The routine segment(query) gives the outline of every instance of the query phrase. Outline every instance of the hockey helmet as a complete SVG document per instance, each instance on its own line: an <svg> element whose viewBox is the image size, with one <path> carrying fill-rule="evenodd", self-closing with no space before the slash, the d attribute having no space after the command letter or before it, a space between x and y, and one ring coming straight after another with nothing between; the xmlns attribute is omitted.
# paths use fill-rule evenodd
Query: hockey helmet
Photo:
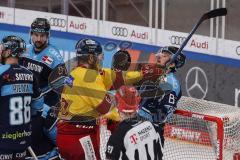
<svg viewBox="0 0 240 160"><path fill-rule="evenodd" d="M9 56L13 57L17 57L18 56L26 51L26 45L25 41L21 38L16 36L10 35L11 36L7 36L2 39L3 50L5 50L10 49L11 51L12 52L8 55L6 56L5 54L5 57L9 57Z"/></svg>
<svg viewBox="0 0 240 160"><path fill-rule="evenodd" d="M77 56L92 54L96 56L97 56L102 53L102 48L100 43L94 40L90 39L82 39L78 41L75 46Z"/></svg>
<svg viewBox="0 0 240 160"><path fill-rule="evenodd" d="M120 112L127 113L133 113L138 109L141 98L137 90L132 86L121 86L117 91L115 96L116 100L117 107Z"/></svg>
<svg viewBox="0 0 240 160"><path fill-rule="evenodd" d="M186 58L186 56L182 53L184 52L181 52L174 61L175 65L176 68L180 68L185 64ZM178 47L170 46L166 46L162 48L161 48L159 52L157 53L161 53L166 52L172 55L173 55L177 52L179 48Z"/></svg>
<svg viewBox="0 0 240 160"><path fill-rule="evenodd" d="M49 33L50 29L50 25L49 21L45 18L37 18L32 22L31 27L31 33L33 32L48 33Z"/></svg>

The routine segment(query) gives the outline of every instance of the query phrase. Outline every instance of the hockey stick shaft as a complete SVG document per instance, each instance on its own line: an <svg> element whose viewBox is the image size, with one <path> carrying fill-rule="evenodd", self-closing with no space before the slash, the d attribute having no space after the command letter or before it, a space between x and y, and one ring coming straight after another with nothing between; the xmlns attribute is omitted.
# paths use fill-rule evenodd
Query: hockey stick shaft
<svg viewBox="0 0 240 160"><path fill-rule="evenodd" d="M28 148L27 148L29 152L33 158L34 160L38 160L37 156L36 155L32 149L30 145Z"/></svg>
<svg viewBox="0 0 240 160"><path fill-rule="evenodd" d="M225 16L227 13L227 9L225 8L221 8L213 10L212 10L202 15L201 17L195 25L185 40L180 46L180 47L177 52L173 55L169 64L170 64L175 61L175 60L177 57L182 51L184 47L185 47L192 36L196 31L203 21L220 16Z"/></svg>

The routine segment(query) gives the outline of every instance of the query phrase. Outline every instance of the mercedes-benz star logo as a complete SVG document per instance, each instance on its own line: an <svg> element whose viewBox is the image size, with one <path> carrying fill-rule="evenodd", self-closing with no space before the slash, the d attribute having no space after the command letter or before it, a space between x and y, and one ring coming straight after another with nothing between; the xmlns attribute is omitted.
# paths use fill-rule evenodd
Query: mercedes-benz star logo
<svg viewBox="0 0 240 160"><path fill-rule="evenodd" d="M206 74L203 69L202 69L198 67L192 67L188 72L186 76L185 82L186 84L186 89L187 95L194 98L203 99L205 98L208 91L208 80Z"/></svg>

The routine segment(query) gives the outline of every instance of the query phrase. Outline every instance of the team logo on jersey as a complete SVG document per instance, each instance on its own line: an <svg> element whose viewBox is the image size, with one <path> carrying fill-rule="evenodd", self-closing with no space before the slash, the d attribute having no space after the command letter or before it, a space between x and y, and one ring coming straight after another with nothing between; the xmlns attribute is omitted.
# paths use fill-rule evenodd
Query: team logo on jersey
<svg viewBox="0 0 240 160"><path fill-rule="evenodd" d="M137 138L136 134L134 134L129 137L132 144L137 144L137 142L138 138Z"/></svg>
<svg viewBox="0 0 240 160"><path fill-rule="evenodd" d="M43 56L42 60L47 64L50 65L53 63L53 59L48 56Z"/></svg>
<svg viewBox="0 0 240 160"><path fill-rule="evenodd" d="M60 111L63 116L67 116L68 114L68 108L70 104L63 98L62 98L60 102L60 106L57 107L60 107ZM58 113L57 114L58 116Z"/></svg>
<svg viewBox="0 0 240 160"><path fill-rule="evenodd" d="M7 81L8 82L15 82L16 80L16 78L15 77L11 77L10 74L4 74L3 76L3 80Z"/></svg>

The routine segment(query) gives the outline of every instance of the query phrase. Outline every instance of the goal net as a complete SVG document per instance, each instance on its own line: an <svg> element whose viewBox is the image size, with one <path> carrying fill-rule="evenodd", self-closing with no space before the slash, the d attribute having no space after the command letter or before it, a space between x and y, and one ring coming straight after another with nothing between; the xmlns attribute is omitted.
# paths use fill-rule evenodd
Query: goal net
<svg viewBox="0 0 240 160"><path fill-rule="evenodd" d="M240 110L238 107L197 99L192 98L183 96L180 100L178 104L178 108L173 117L170 121L166 123L164 130L164 134L165 142L163 148L163 160L240 160ZM105 156L106 146L108 140L111 134L107 129L105 125L100 125L100 147L101 159L105 160Z"/></svg>
<svg viewBox="0 0 240 160"><path fill-rule="evenodd" d="M164 160L178 160L176 159L191 160L240 160L239 152L240 154L240 109L237 107L227 105L188 97L182 97L178 104L178 109L171 120L165 125L164 135L165 139L164 150Z"/></svg>

